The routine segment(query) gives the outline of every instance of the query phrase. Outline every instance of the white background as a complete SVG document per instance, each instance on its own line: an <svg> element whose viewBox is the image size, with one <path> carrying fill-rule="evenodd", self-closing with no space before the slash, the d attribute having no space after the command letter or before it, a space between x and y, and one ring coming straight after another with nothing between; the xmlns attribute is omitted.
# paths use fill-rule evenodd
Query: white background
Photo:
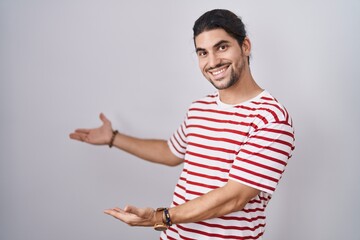
<svg viewBox="0 0 360 240"><path fill-rule="evenodd" d="M127 239L158 239L158 233L149 228L132 228L102 213L103 209L130 204L155 207L170 205L173 188L182 167L172 168L147 163L115 149L96 147L69 140L68 134L78 127L94 127L100 124L98 114L103 111L113 122L114 127L125 133L141 137L168 138L183 120L187 108L192 101L214 91L212 87L202 76L198 68L192 40L192 24L205 11L215 8L226 8L243 17L253 46L251 67L255 80L284 104L292 115L296 129L296 149L282 180L268 207L268 221L265 239L276 240L325 239L358 239L359 218L360 176L359 145L360 99L358 94L360 70L360 2L356 0L302 1L248 1L238 0L158 1L72 0L61 1L49 0L0 0L0 236L0 240Z"/></svg>

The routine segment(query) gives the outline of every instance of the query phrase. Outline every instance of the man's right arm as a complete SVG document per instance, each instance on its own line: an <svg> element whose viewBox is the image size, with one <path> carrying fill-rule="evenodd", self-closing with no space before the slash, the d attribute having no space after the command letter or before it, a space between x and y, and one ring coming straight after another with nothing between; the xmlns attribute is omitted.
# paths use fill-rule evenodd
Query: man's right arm
<svg viewBox="0 0 360 240"><path fill-rule="evenodd" d="M100 114L100 119L103 123L100 127L96 128L88 129L77 129L72 133L70 134L70 138L76 140L84 142L95 145L109 145L113 137L112 145L120 149L145 160L152 162L166 165L171 166L175 166L181 164L183 161L183 159L176 157L171 151L167 143L168 142L164 140L146 139L142 139L129 136L121 133L117 133L113 136L112 124L106 117L104 114Z"/></svg>
<svg viewBox="0 0 360 240"><path fill-rule="evenodd" d="M181 164L183 161L183 159L176 157L171 151L167 143L168 142L164 140L152 139L142 139L129 136L121 133L117 133L114 139L113 146L114 146L120 149L138 157L145 160L152 162L166 165L171 166L175 166Z"/></svg>

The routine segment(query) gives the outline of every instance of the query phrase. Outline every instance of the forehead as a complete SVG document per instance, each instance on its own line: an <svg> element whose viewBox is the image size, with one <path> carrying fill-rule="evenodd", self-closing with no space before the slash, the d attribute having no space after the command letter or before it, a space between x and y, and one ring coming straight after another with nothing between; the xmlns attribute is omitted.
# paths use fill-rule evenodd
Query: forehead
<svg viewBox="0 0 360 240"><path fill-rule="evenodd" d="M210 48L217 44L217 43L221 41L236 42L236 39L235 39L224 30L219 28L220 29L216 29L205 31L199 34L195 39L195 44L196 48L201 48L205 49Z"/></svg>

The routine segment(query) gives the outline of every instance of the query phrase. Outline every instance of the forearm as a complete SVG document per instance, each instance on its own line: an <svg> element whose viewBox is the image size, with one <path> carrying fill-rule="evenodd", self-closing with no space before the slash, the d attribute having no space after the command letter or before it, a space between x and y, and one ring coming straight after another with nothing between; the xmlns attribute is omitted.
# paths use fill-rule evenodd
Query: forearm
<svg viewBox="0 0 360 240"><path fill-rule="evenodd" d="M202 196L178 206L170 209L171 219L173 223L183 223L196 222L204 220L218 217L223 216L232 212L238 211L242 210L249 200L256 196L260 191L249 187L248 187L236 182L230 180L225 186L211 191L208 193Z"/></svg>
<svg viewBox="0 0 360 240"><path fill-rule="evenodd" d="M153 139L142 139L133 137L120 133L118 133L115 137L113 144L116 147L140 158L152 162L172 166L176 166L182 162L182 159L178 158L174 155L173 155L168 146L167 141L163 140Z"/></svg>
<svg viewBox="0 0 360 240"><path fill-rule="evenodd" d="M229 182L223 187L214 190L200 197L175 207L169 209L170 217L173 224L196 222L222 216L243 209L247 202L259 194L259 190L255 189L233 181L229 180ZM166 217L163 212L154 211L152 208L137 208L133 206L126 206L123 210L119 208L115 208L106 210L105 213L110 215L132 226L153 226L156 224L163 222Z"/></svg>

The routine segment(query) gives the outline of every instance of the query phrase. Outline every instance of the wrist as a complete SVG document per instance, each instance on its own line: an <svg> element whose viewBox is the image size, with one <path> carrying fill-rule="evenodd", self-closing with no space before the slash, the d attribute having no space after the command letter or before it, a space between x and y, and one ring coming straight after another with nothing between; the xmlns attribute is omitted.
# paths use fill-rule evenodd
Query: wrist
<svg viewBox="0 0 360 240"><path fill-rule="evenodd" d="M163 219L163 223L167 225L168 227L172 226L172 221L170 215L169 209L167 208L165 208L163 212L162 219Z"/></svg>
<svg viewBox="0 0 360 240"><path fill-rule="evenodd" d="M153 225L155 225L159 223L163 223L163 215L162 211L156 210L154 210L154 219L155 219L153 223Z"/></svg>
<svg viewBox="0 0 360 240"><path fill-rule="evenodd" d="M110 140L108 144L109 148L112 148L113 145L117 134L118 134L118 130L114 130L113 132L112 130L112 135Z"/></svg>
<svg viewBox="0 0 360 240"><path fill-rule="evenodd" d="M170 216L169 209L167 208L158 208L154 213L154 217L155 221L154 225L154 229L158 231L164 231L168 229L172 224Z"/></svg>

